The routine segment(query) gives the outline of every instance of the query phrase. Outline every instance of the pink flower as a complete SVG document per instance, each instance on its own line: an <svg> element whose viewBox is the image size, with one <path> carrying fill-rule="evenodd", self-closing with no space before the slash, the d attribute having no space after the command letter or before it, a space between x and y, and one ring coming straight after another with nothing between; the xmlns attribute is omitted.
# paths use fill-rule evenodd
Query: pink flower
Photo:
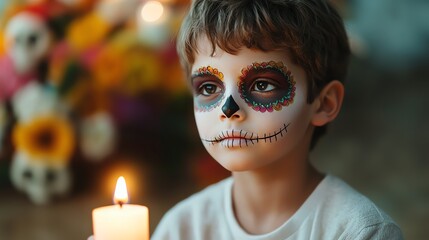
<svg viewBox="0 0 429 240"><path fill-rule="evenodd" d="M15 93L17 91L22 87L32 80L36 78L35 73L20 74L16 72L12 59L8 55L4 55L4 56L0 58L0 101L3 101L12 97Z"/></svg>

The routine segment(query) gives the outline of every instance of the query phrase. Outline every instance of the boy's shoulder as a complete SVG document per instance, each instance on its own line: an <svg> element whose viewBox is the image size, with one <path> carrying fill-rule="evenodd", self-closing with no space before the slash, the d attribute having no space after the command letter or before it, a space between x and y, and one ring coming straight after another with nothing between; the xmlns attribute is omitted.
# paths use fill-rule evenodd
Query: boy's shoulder
<svg viewBox="0 0 429 240"><path fill-rule="evenodd" d="M341 179L331 175L327 175L323 181L313 193L316 196L313 196L314 200L320 200L319 204L317 204L317 208L328 209L337 215L339 211L344 212L348 213L343 215L349 219L355 219L364 218L368 221L374 223L387 220L391 220L389 216L387 215L368 198L353 188Z"/></svg>
<svg viewBox="0 0 429 240"><path fill-rule="evenodd" d="M315 222L318 222L329 230L338 231L339 228L345 235L346 240L355 237L371 234L391 231L399 233L391 236L401 236L400 230L396 223L381 209L375 203L365 196L340 179L328 174L322 182L307 201L311 201L310 205L315 214L313 216ZM347 236L352 233L359 235ZM336 229L331 229L331 226L336 226ZM389 229L385 230L380 231L380 229Z"/></svg>

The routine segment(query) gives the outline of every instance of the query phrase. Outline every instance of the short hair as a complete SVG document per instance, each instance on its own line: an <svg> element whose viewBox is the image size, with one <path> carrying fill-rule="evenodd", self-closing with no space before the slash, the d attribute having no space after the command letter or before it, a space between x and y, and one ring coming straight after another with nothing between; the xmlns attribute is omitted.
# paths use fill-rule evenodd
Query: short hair
<svg viewBox="0 0 429 240"><path fill-rule="evenodd" d="M347 36L342 19L336 10L325 0L194 0L189 11L182 24L177 40L177 49L181 63L188 79L195 56L198 51L198 40L205 36L212 45L212 54L218 47L231 54L235 54L243 47L265 51L280 50L287 50L290 54L291 60L305 70L307 77L307 102L311 104L326 84L333 80L344 82L346 75L350 50ZM311 149L315 145L316 141L326 130L326 126L316 128L312 138Z"/></svg>

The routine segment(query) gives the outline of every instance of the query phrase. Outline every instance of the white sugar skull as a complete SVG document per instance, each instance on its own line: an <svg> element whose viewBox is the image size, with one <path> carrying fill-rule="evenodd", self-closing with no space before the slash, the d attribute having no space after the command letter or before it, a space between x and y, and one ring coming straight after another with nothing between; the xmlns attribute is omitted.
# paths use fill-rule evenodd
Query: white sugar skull
<svg viewBox="0 0 429 240"><path fill-rule="evenodd" d="M38 15L28 12L21 12L11 18L8 22L5 29L5 38L6 50L13 60L15 68L18 73L23 74L33 71L43 58L47 55L52 41L50 32L45 22Z"/></svg>
<svg viewBox="0 0 429 240"><path fill-rule="evenodd" d="M10 170L11 178L12 182L17 189L26 193L35 204L43 205L49 203L54 197L63 196L69 192L71 185L71 174L66 164L52 164L42 159L33 159L24 152L18 151L13 158Z"/></svg>
<svg viewBox="0 0 429 240"><path fill-rule="evenodd" d="M98 112L88 117L83 119L81 126L81 139L80 143L83 154L90 160L98 161L102 160L110 154L114 150L115 142L115 129L113 121L111 117L108 113L104 112Z"/></svg>
<svg viewBox="0 0 429 240"><path fill-rule="evenodd" d="M66 115L67 110L63 103L59 99L55 91L48 87L38 82L34 81L29 83L18 91L15 94L12 98L12 105L18 121L20 122L24 122L31 121L34 117L52 114L60 115L59 114Z"/></svg>

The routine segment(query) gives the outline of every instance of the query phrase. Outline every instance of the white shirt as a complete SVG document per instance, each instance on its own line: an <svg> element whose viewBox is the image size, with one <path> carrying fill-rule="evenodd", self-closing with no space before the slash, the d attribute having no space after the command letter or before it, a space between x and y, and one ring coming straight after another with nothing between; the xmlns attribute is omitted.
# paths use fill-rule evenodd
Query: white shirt
<svg viewBox="0 0 429 240"><path fill-rule="evenodd" d="M159 224L150 240L174 240L178 239L187 240L265 240L300 239L349 239L353 240L366 239L403 239L401 231L397 225L381 210L370 200L353 189L343 181L329 174L321 182L294 215L282 225L270 233L259 235L252 235L243 230L235 218L232 205L232 190L233 178L228 178L205 189L184 200L168 211Z"/></svg>

